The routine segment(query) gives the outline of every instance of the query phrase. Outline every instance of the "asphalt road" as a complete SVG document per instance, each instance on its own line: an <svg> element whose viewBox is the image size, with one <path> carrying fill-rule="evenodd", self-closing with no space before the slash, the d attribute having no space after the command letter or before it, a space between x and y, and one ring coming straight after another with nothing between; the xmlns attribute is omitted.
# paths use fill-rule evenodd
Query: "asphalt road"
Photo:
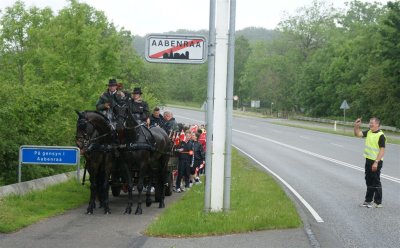
<svg viewBox="0 0 400 248"><path fill-rule="evenodd" d="M381 178L383 186L383 209L363 208L358 205L363 202L366 188L364 177L363 139L336 135L272 124L274 120L250 117L233 117L233 145L257 161L264 170L282 179L281 183L288 193L299 205L314 236L321 247L400 247L400 145L387 144ZM204 119L204 113L186 110L172 109L178 122L195 123L201 123Z"/></svg>

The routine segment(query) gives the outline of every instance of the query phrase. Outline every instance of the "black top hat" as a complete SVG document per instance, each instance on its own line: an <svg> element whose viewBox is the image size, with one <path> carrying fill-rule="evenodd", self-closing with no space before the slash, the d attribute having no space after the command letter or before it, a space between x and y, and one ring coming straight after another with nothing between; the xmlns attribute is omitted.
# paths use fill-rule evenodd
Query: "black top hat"
<svg viewBox="0 0 400 248"><path fill-rule="evenodd" d="M115 79L110 79L108 85L109 86L117 86L117 80Z"/></svg>
<svg viewBox="0 0 400 248"><path fill-rule="evenodd" d="M142 94L141 88L137 87L135 87L133 91L133 94Z"/></svg>

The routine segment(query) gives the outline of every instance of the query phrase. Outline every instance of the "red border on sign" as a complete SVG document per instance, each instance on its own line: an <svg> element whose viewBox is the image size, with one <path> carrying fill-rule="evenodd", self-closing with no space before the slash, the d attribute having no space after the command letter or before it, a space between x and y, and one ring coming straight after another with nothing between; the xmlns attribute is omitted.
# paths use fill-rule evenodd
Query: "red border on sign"
<svg viewBox="0 0 400 248"><path fill-rule="evenodd" d="M149 58L157 59L158 58L162 57L164 53L169 53L171 50L172 48L172 52L178 51L182 49L188 48L189 47L176 46L175 47L171 47L169 48L154 54L149 56ZM194 44L197 44L201 42L204 42L204 40L200 39L194 39L189 41L190 42L194 42Z"/></svg>

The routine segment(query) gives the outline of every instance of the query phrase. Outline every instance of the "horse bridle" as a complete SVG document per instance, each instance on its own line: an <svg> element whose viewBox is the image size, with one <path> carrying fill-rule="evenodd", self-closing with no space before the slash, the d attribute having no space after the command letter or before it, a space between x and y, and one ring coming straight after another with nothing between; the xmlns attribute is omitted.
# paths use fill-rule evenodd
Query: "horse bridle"
<svg viewBox="0 0 400 248"><path fill-rule="evenodd" d="M85 118L79 120L78 125L79 129L83 131L83 135L81 136L77 135L75 136L76 140L81 142L82 143L82 147L78 147L81 149L85 149L88 148L91 144L100 139L110 134L108 133L106 133L96 137L93 137L93 135L97 132L93 131L90 135L88 132L87 124L89 124L92 126L93 130L97 130L95 129L95 125L90 121ZM85 128L80 128L83 126L85 126Z"/></svg>

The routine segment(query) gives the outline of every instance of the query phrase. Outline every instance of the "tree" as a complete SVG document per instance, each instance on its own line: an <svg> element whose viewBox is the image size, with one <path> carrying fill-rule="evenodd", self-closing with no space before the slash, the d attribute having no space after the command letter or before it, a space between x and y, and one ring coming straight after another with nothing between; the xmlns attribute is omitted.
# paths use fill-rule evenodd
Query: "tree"
<svg viewBox="0 0 400 248"><path fill-rule="evenodd" d="M376 115L382 116L381 118L390 125L395 125L400 128L400 114L398 110L400 107L400 60L399 62L400 54L400 1L388 2L387 6L388 8L388 12L383 21L380 31L381 38L378 51L380 56L379 56L381 68L385 76L385 80L379 81L380 85L379 89L376 89L376 92L380 92L383 97L384 102L376 102L376 106L380 106L379 111Z"/></svg>
<svg viewBox="0 0 400 248"><path fill-rule="evenodd" d="M301 8L297 11L298 15L290 17L279 24L279 30L290 37L292 38L287 40L291 41L301 52L305 60L316 50L324 45L328 39L329 31L330 30L335 27L336 10L331 6L326 6L326 2L314 0L311 7L305 7Z"/></svg>
<svg viewBox="0 0 400 248"><path fill-rule="evenodd" d="M245 67L246 64L251 52L250 44L248 40L242 35L238 37L237 36L235 43L235 59L234 64L235 62L234 69L234 95L239 93L239 84L240 76L244 73Z"/></svg>
<svg viewBox="0 0 400 248"><path fill-rule="evenodd" d="M24 85L25 81L25 66L27 62L28 45L29 37L29 31L33 25L39 25L40 21L36 20L34 14L38 12L36 8L32 8L30 13L26 10L23 2L19 0L11 7L7 7L5 12L0 21L1 30L0 31L0 39L2 40L2 44L0 53L2 58L1 62L3 79L9 82L17 82L21 85Z"/></svg>

